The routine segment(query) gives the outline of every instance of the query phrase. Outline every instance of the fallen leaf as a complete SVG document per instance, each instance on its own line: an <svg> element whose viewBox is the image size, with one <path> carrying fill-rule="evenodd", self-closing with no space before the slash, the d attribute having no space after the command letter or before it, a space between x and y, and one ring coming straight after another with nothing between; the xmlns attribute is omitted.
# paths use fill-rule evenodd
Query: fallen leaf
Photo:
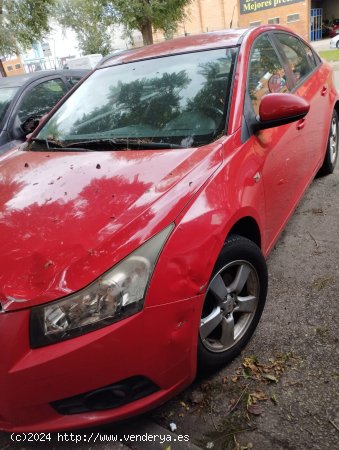
<svg viewBox="0 0 339 450"><path fill-rule="evenodd" d="M247 411L251 414L255 415L259 415L262 414L262 409L260 405L256 404L251 404L247 406Z"/></svg>
<svg viewBox="0 0 339 450"><path fill-rule="evenodd" d="M196 404L202 403L204 399L204 394L202 392L198 391L193 391L191 394L189 399L191 403Z"/></svg>
<svg viewBox="0 0 339 450"><path fill-rule="evenodd" d="M247 376L254 376L259 379L261 374L261 370L259 366L258 359L256 356L251 356L245 358L242 364L246 371Z"/></svg>
<svg viewBox="0 0 339 450"><path fill-rule="evenodd" d="M255 399L260 401L264 401L268 400L268 396L262 391L258 390L253 393L249 394L252 398L256 398Z"/></svg>
<svg viewBox="0 0 339 450"><path fill-rule="evenodd" d="M277 398L275 393L273 393L270 398L273 403L276 404L278 403Z"/></svg>
<svg viewBox="0 0 339 450"><path fill-rule="evenodd" d="M263 378L268 380L269 381L273 382L278 383L278 379L273 375L269 374L263 374Z"/></svg>

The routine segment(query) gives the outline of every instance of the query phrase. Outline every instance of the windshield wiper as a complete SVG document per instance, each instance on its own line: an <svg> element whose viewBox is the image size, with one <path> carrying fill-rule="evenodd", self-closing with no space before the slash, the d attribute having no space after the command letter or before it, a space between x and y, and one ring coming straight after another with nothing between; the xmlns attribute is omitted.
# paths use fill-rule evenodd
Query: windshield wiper
<svg viewBox="0 0 339 450"><path fill-rule="evenodd" d="M123 139L111 139L102 139L74 142L66 145L67 148L75 148L79 147L86 148L97 148L101 144L108 145L115 149L119 149L123 150L128 149L177 149L184 148L183 146L175 144L162 142L149 142L137 140Z"/></svg>
<svg viewBox="0 0 339 450"><path fill-rule="evenodd" d="M126 139L102 139L83 141L67 143L66 145L63 145L58 141L51 139L34 138L30 141L44 144L48 150L52 150L65 151L70 150L87 151L93 149L97 151L101 150L98 146L102 144L116 150L143 149L177 149L184 148L183 146L175 144L160 142L149 142Z"/></svg>

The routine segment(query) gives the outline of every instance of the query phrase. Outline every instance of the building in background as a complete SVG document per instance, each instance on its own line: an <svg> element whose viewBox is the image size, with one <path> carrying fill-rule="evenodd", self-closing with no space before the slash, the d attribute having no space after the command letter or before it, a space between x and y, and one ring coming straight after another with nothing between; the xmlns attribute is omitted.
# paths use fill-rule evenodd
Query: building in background
<svg viewBox="0 0 339 450"><path fill-rule="evenodd" d="M322 28L324 21L330 25L334 19L339 18L339 1L335 0L267 0L263 1L255 0L238 0L239 6L239 26L243 27L267 24L278 24L286 26L299 34L309 41L313 41L322 39Z"/></svg>
<svg viewBox="0 0 339 450"><path fill-rule="evenodd" d="M179 24L173 37L231 28L254 26L268 24L278 24L286 26L302 36L309 41L322 39L323 30L323 22L330 26L334 20L339 18L339 0L195 0L187 8L187 19ZM165 38L163 33L156 33L154 37L155 42L161 41ZM142 46L142 41L137 43Z"/></svg>
<svg viewBox="0 0 339 450"><path fill-rule="evenodd" d="M234 28L238 27L238 17L239 13L238 0L195 0L186 8L187 17L183 22L179 24L176 31L172 37L176 37L224 29ZM159 42L164 40L164 34L159 32L154 34L154 42Z"/></svg>
<svg viewBox="0 0 339 450"><path fill-rule="evenodd" d="M3 65L2 60L4 59L1 55L0 57L0 78L5 77L6 75Z"/></svg>
<svg viewBox="0 0 339 450"><path fill-rule="evenodd" d="M25 73L25 71L23 63L20 57L15 57L10 59L2 60L2 66L6 77L7 76L13 76L23 74Z"/></svg>

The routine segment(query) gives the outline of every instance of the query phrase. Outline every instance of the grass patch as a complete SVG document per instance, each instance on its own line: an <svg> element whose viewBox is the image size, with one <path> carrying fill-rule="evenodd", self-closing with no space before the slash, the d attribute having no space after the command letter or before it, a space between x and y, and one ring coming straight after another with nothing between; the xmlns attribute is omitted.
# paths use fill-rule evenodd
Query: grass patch
<svg viewBox="0 0 339 450"><path fill-rule="evenodd" d="M333 49L335 50L320 51L319 53L321 57L328 61L339 61L339 49Z"/></svg>

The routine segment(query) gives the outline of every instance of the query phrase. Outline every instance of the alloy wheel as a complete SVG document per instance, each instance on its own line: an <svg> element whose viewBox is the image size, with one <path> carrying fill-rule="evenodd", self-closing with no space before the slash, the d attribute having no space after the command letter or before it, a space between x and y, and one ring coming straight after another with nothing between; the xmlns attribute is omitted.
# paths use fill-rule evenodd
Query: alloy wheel
<svg viewBox="0 0 339 450"><path fill-rule="evenodd" d="M248 329L254 317L258 304L260 285L258 275L254 267L247 261L240 260L231 262L222 268L213 278L208 287L200 324L200 336L203 346L208 350L212 352L222 352L235 346L241 339Z"/></svg>
<svg viewBox="0 0 339 450"><path fill-rule="evenodd" d="M330 160L332 164L334 163L338 149L338 126L337 119L338 118L334 117L332 119L330 133L329 139L330 153Z"/></svg>

